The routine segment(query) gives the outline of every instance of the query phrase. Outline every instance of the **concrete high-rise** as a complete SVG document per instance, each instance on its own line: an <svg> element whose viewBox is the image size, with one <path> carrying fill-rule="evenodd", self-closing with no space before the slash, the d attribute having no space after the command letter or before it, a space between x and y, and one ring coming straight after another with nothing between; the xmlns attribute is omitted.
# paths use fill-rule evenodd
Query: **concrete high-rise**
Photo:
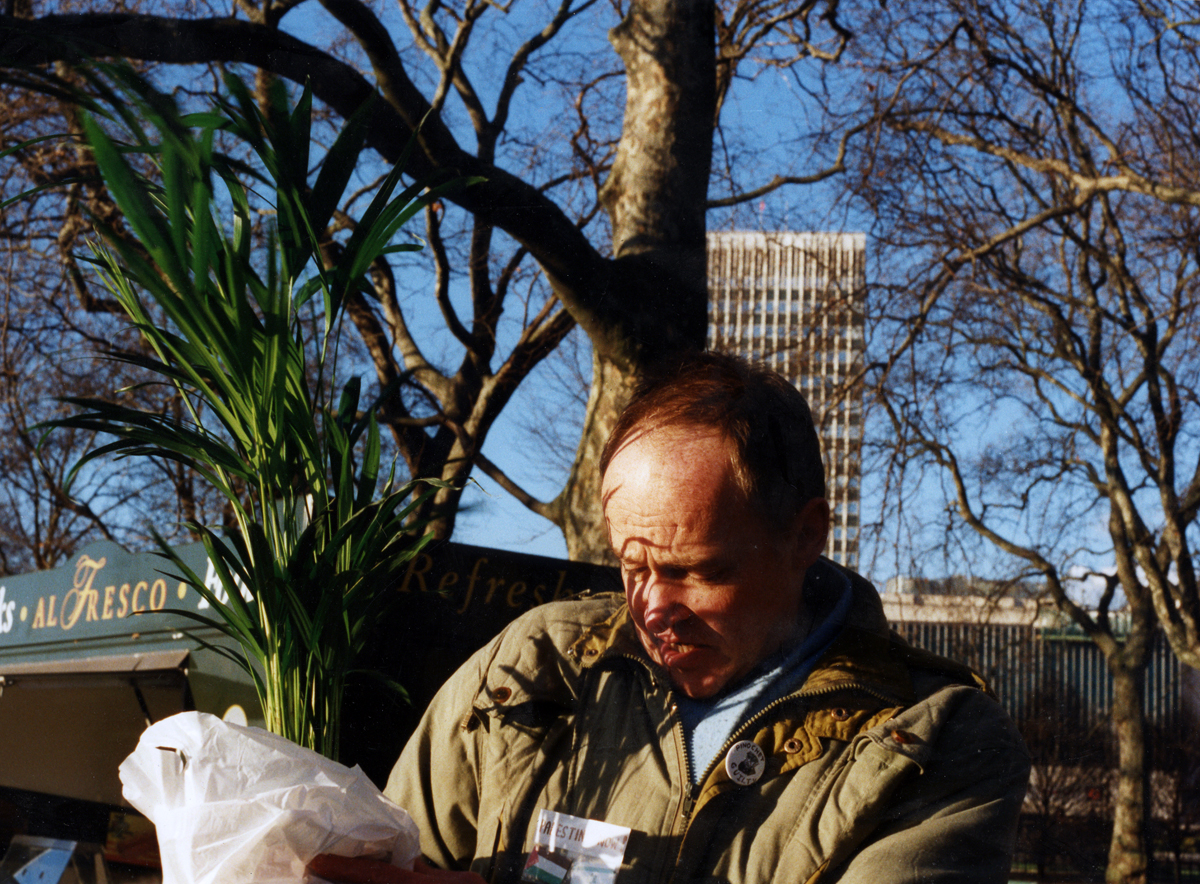
<svg viewBox="0 0 1200 884"><path fill-rule="evenodd" d="M862 437L862 372L864 348L865 234L721 231L708 233L709 348L738 354L775 369L801 390L811 408L821 438L832 517L828 556L849 567L857 568Z"/></svg>

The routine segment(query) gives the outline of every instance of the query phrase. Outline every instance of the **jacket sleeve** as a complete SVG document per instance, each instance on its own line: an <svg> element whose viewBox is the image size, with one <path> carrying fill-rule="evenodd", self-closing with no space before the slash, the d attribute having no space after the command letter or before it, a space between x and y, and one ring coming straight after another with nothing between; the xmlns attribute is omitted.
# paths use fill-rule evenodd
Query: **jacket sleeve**
<svg viewBox="0 0 1200 884"><path fill-rule="evenodd" d="M953 882L1006 882L1009 877L1018 816L1025 796L1030 768L1029 756L1012 722L996 702L982 692L972 690L939 733L918 774L896 792L883 810L870 836L830 874L818 879L846 884L907 884L949 884Z"/></svg>
<svg viewBox="0 0 1200 884"><path fill-rule="evenodd" d="M525 810L528 791L535 791L540 780L532 774L551 733L561 736L571 708L577 665L562 653L585 624L604 618L613 604L600 595L586 601L550 603L534 609L511 623L464 664L435 695L393 769L384 794L409 812L420 832L425 858L444 869L472 870L488 876L492 864L499 860L496 851L501 826L505 836L523 837L525 816L514 822L514 808Z"/></svg>
<svg viewBox="0 0 1200 884"><path fill-rule="evenodd" d="M484 681L484 671L490 650L486 647L467 661L436 694L391 772L384 794L411 815L421 835L421 850L425 857L439 867L447 869L467 869L476 855L479 802L479 750L474 730L467 725L474 699Z"/></svg>

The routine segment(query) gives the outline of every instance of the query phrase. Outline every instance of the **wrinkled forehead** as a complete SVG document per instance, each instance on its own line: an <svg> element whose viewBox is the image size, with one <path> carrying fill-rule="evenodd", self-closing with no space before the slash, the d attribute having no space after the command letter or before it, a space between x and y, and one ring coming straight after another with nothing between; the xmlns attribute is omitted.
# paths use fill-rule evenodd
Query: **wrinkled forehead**
<svg viewBox="0 0 1200 884"><path fill-rule="evenodd" d="M715 431L676 427L661 427L633 437L619 449L610 462L602 482L602 504L606 520L634 521L656 519L685 518L697 512L726 505L731 502L730 495L737 492L732 481L727 439Z"/></svg>

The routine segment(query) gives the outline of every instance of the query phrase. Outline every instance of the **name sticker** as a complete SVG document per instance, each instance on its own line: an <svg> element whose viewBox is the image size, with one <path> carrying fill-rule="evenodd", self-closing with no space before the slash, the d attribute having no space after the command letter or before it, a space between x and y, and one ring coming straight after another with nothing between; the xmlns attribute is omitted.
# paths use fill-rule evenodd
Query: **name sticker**
<svg viewBox="0 0 1200 884"><path fill-rule="evenodd" d="M528 856L521 880L535 884L612 884L620 867L631 832L629 828L545 810L541 810L539 816L534 848Z"/></svg>

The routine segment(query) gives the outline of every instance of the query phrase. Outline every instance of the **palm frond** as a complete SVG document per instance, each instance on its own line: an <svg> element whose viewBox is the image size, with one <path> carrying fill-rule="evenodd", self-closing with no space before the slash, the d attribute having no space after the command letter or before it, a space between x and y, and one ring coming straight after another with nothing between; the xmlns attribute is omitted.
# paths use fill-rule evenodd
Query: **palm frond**
<svg viewBox="0 0 1200 884"><path fill-rule="evenodd" d="M221 590L211 588L160 540L162 552L209 605L213 616L191 613L192 620L219 629L242 648L241 662L254 677L269 729L336 758L342 686L383 604L398 594L384 591L427 540L412 514L445 483L429 480L395 485L395 465L385 469L375 402L360 414L360 381L333 390L340 310L348 294L367 285L367 271L413 214L456 182L415 182L401 189L399 167L387 179L350 236L336 268L320 264L320 240L351 177L365 140L365 116L354 115L326 154L314 184L309 182L312 99L307 88L293 107L282 84L272 87L264 110L236 76L211 111L182 115L172 100L124 69L99 68L123 104L105 118L84 114L84 131L101 174L134 235L132 243L96 221L104 239L91 264L141 336L147 352L113 352L111 356L153 375L182 405L182 414L91 398L68 399L77 411L45 426L84 429L114 437L85 456L83 463L102 457L150 457L181 463L223 495L235 522L228 530L196 525ZM252 205L267 196L276 224L258 244L251 235ZM219 131L235 137L254 152L256 163L236 162L215 149ZM156 170L152 178L138 170L149 160Z"/></svg>

